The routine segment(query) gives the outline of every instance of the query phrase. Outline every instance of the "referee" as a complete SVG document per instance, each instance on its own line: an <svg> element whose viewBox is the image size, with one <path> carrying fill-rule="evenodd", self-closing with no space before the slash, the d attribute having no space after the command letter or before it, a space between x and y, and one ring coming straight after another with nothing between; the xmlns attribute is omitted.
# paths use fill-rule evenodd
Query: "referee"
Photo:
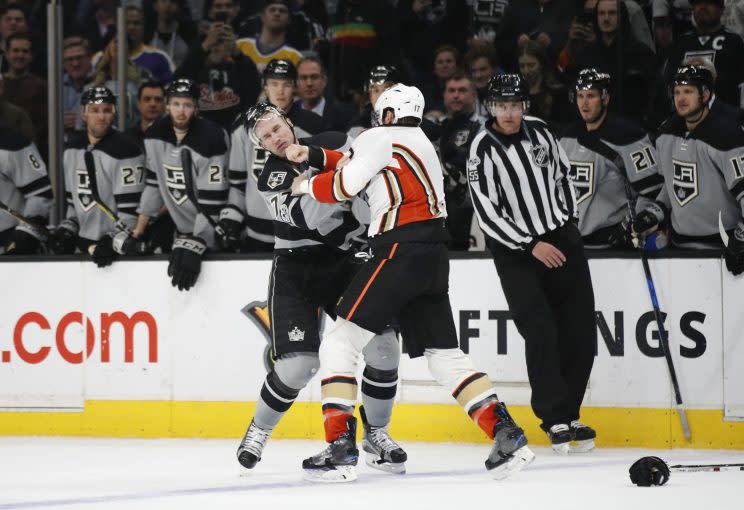
<svg viewBox="0 0 744 510"><path fill-rule="evenodd" d="M576 225L577 207L572 185L567 178L569 166L566 154L542 120L527 116L529 93L524 79L518 74L495 75L489 82L486 103L491 117L471 144L468 165L468 178L475 211L493 257L509 307L518 330L525 339L527 368L532 391L531 405L556 452L590 451L594 447L595 430L579 422L579 412L593 363L596 340L593 288L580 234Z"/></svg>

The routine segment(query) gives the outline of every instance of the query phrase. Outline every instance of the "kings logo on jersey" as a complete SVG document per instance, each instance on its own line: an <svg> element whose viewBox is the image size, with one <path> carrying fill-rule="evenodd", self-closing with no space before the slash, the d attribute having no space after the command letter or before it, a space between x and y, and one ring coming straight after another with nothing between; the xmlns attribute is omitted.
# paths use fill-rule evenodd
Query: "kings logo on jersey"
<svg viewBox="0 0 744 510"><path fill-rule="evenodd" d="M578 205L593 194L594 190L594 178L595 166L593 161L570 161L569 178L573 184L577 202Z"/></svg>
<svg viewBox="0 0 744 510"><path fill-rule="evenodd" d="M683 207L698 195L697 163L691 162L673 160L673 188L674 196L679 205Z"/></svg>
<svg viewBox="0 0 744 510"><path fill-rule="evenodd" d="M76 170L77 186L77 194L78 200L83 211L87 212L96 205L95 204L90 187L90 182L88 174L85 169Z"/></svg>
<svg viewBox="0 0 744 510"><path fill-rule="evenodd" d="M187 200L187 196L184 173L182 167L169 166L164 164L167 191L176 205L180 206Z"/></svg>

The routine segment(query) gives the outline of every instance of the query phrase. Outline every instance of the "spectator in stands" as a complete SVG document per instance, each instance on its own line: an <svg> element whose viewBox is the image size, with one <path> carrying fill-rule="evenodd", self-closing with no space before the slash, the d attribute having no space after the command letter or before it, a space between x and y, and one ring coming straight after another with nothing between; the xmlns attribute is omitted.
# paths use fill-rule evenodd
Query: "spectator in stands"
<svg viewBox="0 0 744 510"><path fill-rule="evenodd" d="M648 108L655 75L655 55L648 47L633 37L630 31L627 8L624 3L617 0L599 0L595 8L595 40L586 43L569 56L570 63L566 70L571 80L575 80L580 69L593 68L613 76L613 99L609 106L610 110L640 123L644 121ZM564 50L572 51L570 44Z"/></svg>
<svg viewBox="0 0 744 510"><path fill-rule="evenodd" d="M568 100L568 92L566 88L555 76L555 68L549 60L546 49L535 41L530 40L520 48L518 60L520 73L525 79L529 88L530 101L529 114L546 121L553 128L558 129L565 124L575 119L576 115Z"/></svg>
<svg viewBox="0 0 744 510"><path fill-rule="evenodd" d="M398 0L396 16L400 23L400 47L412 69L412 80L419 88L430 80L432 56L432 49L446 45L453 46L458 51L464 48L467 35L468 9L466 0L433 1L429 0ZM444 80L437 89L431 91L439 106L437 109L442 110L442 93L444 89Z"/></svg>
<svg viewBox="0 0 744 510"><path fill-rule="evenodd" d="M655 52L656 48L646 16L643 10L635 0L622 0L627 9L631 33L634 37ZM586 22L594 19L593 11L594 11L599 0L584 0L584 15L579 14L579 17L574 19L572 23L581 22Z"/></svg>
<svg viewBox="0 0 744 510"><path fill-rule="evenodd" d="M94 58L94 70L93 74L94 78L92 83L85 87L86 90L93 87L105 87L113 91L118 91L117 43L115 37L108 44L101 54L99 59ZM137 93L139 85L142 81L142 74L140 68L134 64L132 60L128 59L126 65L126 118L125 123L127 128L135 126L137 122L137 116L133 106L136 104ZM75 126L79 130L83 129L82 120Z"/></svg>
<svg viewBox="0 0 744 510"><path fill-rule="evenodd" d="M26 32L28 29L25 12L19 4L11 3L0 9L0 72L5 72L8 68L7 64L6 47L7 40L12 34Z"/></svg>
<svg viewBox="0 0 744 510"><path fill-rule="evenodd" d="M199 111L202 116L218 124L228 131L237 115L255 103L260 92L260 76L253 61L240 52L236 44L236 37L231 25L225 22L216 21L211 24L206 37L201 43L193 47L180 67L176 70L176 77L191 79L200 86Z"/></svg>
<svg viewBox="0 0 744 510"><path fill-rule="evenodd" d="M433 72L433 76L429 75L419 87L423 94L425 99L425 107L427 114L430 118L438 118L444 115L444 109L443 96L446 82L455 72L459 68L461 59L459 51L453 46L449 45L445 45L434 49Z"/></svg>
<svg viewBox="0 0 744 510"><path fill-rule="evenodd" d="M92 18L88 19L79 27L80 33L85 39L89 41L91 53L95 53L102 50L111 40L114 37L116 29L116 12L117 0L94 0L95 10Z"/></svg>
<svg viewBox="0 0 744 510"><path fill-rule="evenodd" d="M570 24L577 12L575 0L521 0L511 2L505 11L501 29L497 37L497 48L501 63L506 69L516 69L518 49L531 39L536 41L546 48L551 59L555 59L565 44Z"/></svg>
<svg viewBox="0 0 744 510"><path fill-rule="evenodd" d="M153 5L156 15L156 25L148 28L146 38L151 46L163 51L172 61L176 66L180 65L186 57L189 49L196 39L197 30L194 24L182 15L182 0L155 0ZM163 80L159 78L161 82L165 83L170 80Z"/></svg>
<svg viewBox="0 0 744 510"><path fill-rule="evenodd" d="M145 44L144 15L141 9L131 5L126 8L125 17L130 60L142 71L143 79L156 81L165 84L171 81L175 67L173 61L168 53L151 45ZM164 0L158 0L156 4Z"/></svg>
<svg viewBox="0 0 744 510"><path fill-rule="evenodd" d="M654 30L654 35L657 47L662 51L666 50L679 37L695 29L692 23L692 10L689 0L652 0L652 15Z"/></svg>
<svg viewBox="0 0 744 510"><path fill-rule="evenodd" d="M4 80L2 74L0 74L0 127L4 127L9 128L21 134L26 138L33 141L35 137L35 133L33 124L29 116L24 110L9 102L4 97Z"/></svg>
<svg viewBox="0 0 744 510"><path fill-rule="evenodd" d="M4 98L27 112L34 126L35 135L32 139L36 140L42 155L46 157L47 125L47 86L46 81L31 72L32 54L32 41L29 35L22 33L17 33L10 36L6 42L8 65L8 72L4 74L5 88Z"/></svg>
<svg viewBox="0 0 744 510"><path fill-rule="evenodd" d="M64 129L68 134L75 129L79 114L81 95L85 86L92 81L92 62L88 42L79 36L73 36L64 39L62 56L64 69L63 82L63 95Z"/></svg>
<svg viewBox="0 0 744 510"><path fill-rule="evenodd" d="M287 43L287 35L290 22L290 0L266 0L260 16L261 22L261 32L252 37L241 38L237 42L238 48L256 64L260 73L272 59L286 59L296 66L302 58L302 54Z"/></svg>
<svg viewBox="0 0 744 510"><path fill-rule="evenodd" d="M496 34L500 31L504 13L509 4L509 0L478 0L480 1L468 2L470 12L469 27L470 45L474 41L483 41L493 44L496 38Z"/></svg>
<svg viewBox="0 0 744 510"><path fill-rule="evenodd" d="M735 33L744 38L744 0L728 0L725 6L722 18L723 23L728 31Z"/></svg>
<svg viewBox="0 0 744 510"><path fill-rule="evenodd" d="M490 115L485 105L486 96L488 83L491 77L501 72L498 62L498 56L493 46L484 41L474 41L465 56L465 65L466 69L470 74L477 91L477 98L476 111L480 115L486 118Z"/></svg>
<svg viewBox="0 0 744 510"><path fill-rule="evenodd" d="M325 31L324 20L328 21L324 2L316 1L314 5L306 7L302 1L289 2L290 20L285 42L290 46L304 53L308 51L319 51L321 43L324 43ZM240 25L238 33L241 37L250 37L262 31L262 14L260 12L246 18Z"/></svg>
<svg viewBox="0 0 744 510"><path fill-rule="evenodd" d="M470 246L470 230L473 213L472 204L469 199L466 167L469 156L470 144L477 134L483 127L485 119L475 112L477 95L474 83L463 71L456 71L446 82L443 96L443 103L447 112L441 126L441 137L439 141L440 154L445 172L445 194L448 215L447 227L452 238L450 248L454 250L468 250Z"/></svg>
<svg viewBox="0 0 744 510"><path fill-rule="evenodd" d="M323 131L331 130L345 132L348 125L354 117L354 111L352 107L331 97L326 97L326 89L328 82L327 72L322 62L317 57L306 57L297 65L298 79L297 94L298 98L296 104L304 109L321 116L323 120Z"/></svg>
<svg viewBox="0 0 744 510"><path fill-rule="evenodd" d="M135 138L144 150L144 135L149 126L165 114L165 90L162 84L155 82L145 82L140 85L138 91L137 110L139 114L139 121L136 126L127 129L126 133Z"/></svg>
<svg viewBox="0 0 744 510"><path fill-rule="evenodd" d="M369 70L380 62L392 62L400 52L398 41L399 30L393 5L390 0L369 1L365 0L339 0L334 23L329 29L330 36L329 47L330 54L328 59L331 79L331 89L337 98L349 101L354 92L362 92Z"/></svg>
<svg viewBox="0 0 744 510"><path fill-rule="evenodd" d="M241 11L239 0L212 0L206 10L206 18L208 19L203 20L204 25L203 32L206 34L213 21L220 21L230 25L235 33L239 34L240 20L239 15ZM257 33L259 31L254 31L250 35Z"/></svg>
<svg viewBox="0 0 744 510"><path fill-rule="evenodd" d="M715 86L716 96L722 101L734 106L744 106L744 43L739 36L728 31L722 26L721 19L725 0L691 0L693 15L696 27L695 31L678 38L670 49L665 69L665 83L670 83L678 67L685 58L692 56L702 56L713 62L718 76Z"/></svg>

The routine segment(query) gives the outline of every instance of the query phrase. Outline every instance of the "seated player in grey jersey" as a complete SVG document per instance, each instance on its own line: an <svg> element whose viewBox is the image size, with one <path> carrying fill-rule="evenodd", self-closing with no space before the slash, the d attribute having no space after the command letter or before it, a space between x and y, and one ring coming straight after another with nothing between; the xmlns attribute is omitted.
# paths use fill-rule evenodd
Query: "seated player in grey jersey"
<svg viewBox="0 0 744 510"><path fill-rule="evenodd" d="M642 238L655 231L667 218L671 218L671 242L675 247L695 248L723 248L727 269L735 275L744 272L744 130L737 115L718 109L710 109L709 105L714 78L708 69L699 65L680 66L670 85L676 112L661 127L656 142L660 170L664 178L664 184L655 201L639 214L633 227L635 232Z"/></svg>
<svg viewBox="0 0 744 510"><path fill-rule="evenodd" d="M42 242L47 237L46 227L53 198L51 186L46 167L35 144L20 133L9 128L0 126L0 253L21 255L37 253L42 250Z"/></svg>
<svg viewBox="0 0 744 510"><path fill-rule="evenodd" d="M560 141L569 159L571 181L575 191L579 215L579 228L586 248L631 248L628 212L628 200L635 202L637 210L642 210L657 195L663 184L663 179L658 172L656 151L647 134L635 123L607 112L611 98L611 78L609 74L597 72L594 68L580 71L572 95L581 118L566 128ZM605 144L613 153L612 158L595 150L596 143Z"/></svg>
<svg viewBox="0 0 744 510"><path fill-rule="evenodd" d="M77 247L84 253L88 253L99 267L109 266L119 255L142 254L145 250L144 245L129 234L137 222L136 211L144 186L145 161L142 151L137 142L112 128L116 113L116 96L106 87L95 87L84 92L81 98L82 110L81 117L85 125L85 132L75 134L68 142L63 155L63 166L67 214L50 239L49 246L54 253L73 253Z"/></svg>
<svg viewBox="0 0 744 510"><path fill-rule="evenodd" d="M271 320L272 348L276 363L264 382L252 421L237 451L238 460L245 468L253 468L260 459L269 435L319 368L320 326L319 314L324 310L335 319L335 304L366 259L356 257L352 245L353 238L364 235L365 227L346 206L317 203L309 197L291 197L291 181L302 172L285 158L286 148L298 140L284 111L268 103L259 103L246 112L245 130L255 144L270 153L257 177L257 188L272 217L275 241L268 300ZM388 328L373 339L363 353L366 365L363 373L361 414L364 428L363 448L368 454L366 461L371 467L394 473L405 473L406 454L387 433L397 386L400 349L395 334ZM357 395L357 380L352 376L332 378L322 381L322 400L324 416L353 413ZM356 447L344 451L344 466L322 474L321 481L349 481L356 478L354 467L359 459ZM344 133L327 132L301 139L302 143L321 144L343 149L350 144ZM355 375L357 359L348 362L348 372Z"/></svg>
<svg viewBox="0 0 744 510"><path fill-rule="evenodd" d="M178 79L171 83L166 91L167 115L154 123L145 134L145 148L147 156L146 184L138 212L151 217L157 217L164 203L175 225L177 233L173 243L169 261L168 271L172 285L180 290L189 290L194 286L200 272L202 258L207 249L218 249L218 241L215 231L219 213L226 203L228 194L228 183L225 173L229 143L226 133L218 124L198 116L199 88L192 80Z"/></svg>
<svg viewBox="0 0 744 510"><path fill-rule="evenodd" d="M253 143L248 135L241 115L232 132L228 175L230 184L229 205L220 212L220 225L223 231L222 244L232 250L238 248L244 252L272 252L274 242L272 217L257 188L258 178L270 153L259 145ZM284 111L296 136L301 138L320 133L322 126L321 117L294 104L297 76L297 70L290 60L272 59L262 73L263 91L268 102Z"/></svg>

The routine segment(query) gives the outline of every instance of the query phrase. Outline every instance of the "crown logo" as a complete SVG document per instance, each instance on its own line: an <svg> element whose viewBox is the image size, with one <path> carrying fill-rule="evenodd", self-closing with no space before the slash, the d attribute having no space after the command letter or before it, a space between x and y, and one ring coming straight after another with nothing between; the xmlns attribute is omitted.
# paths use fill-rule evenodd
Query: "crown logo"
<svg viewBox="0 0 744 510"><path fill-rule="evenodd" d="M301 331L296 325L292 330L289 331L288 336L289 336L289 340L295 342L299 341L303 341L305 333L302 329Z"/></svg>

